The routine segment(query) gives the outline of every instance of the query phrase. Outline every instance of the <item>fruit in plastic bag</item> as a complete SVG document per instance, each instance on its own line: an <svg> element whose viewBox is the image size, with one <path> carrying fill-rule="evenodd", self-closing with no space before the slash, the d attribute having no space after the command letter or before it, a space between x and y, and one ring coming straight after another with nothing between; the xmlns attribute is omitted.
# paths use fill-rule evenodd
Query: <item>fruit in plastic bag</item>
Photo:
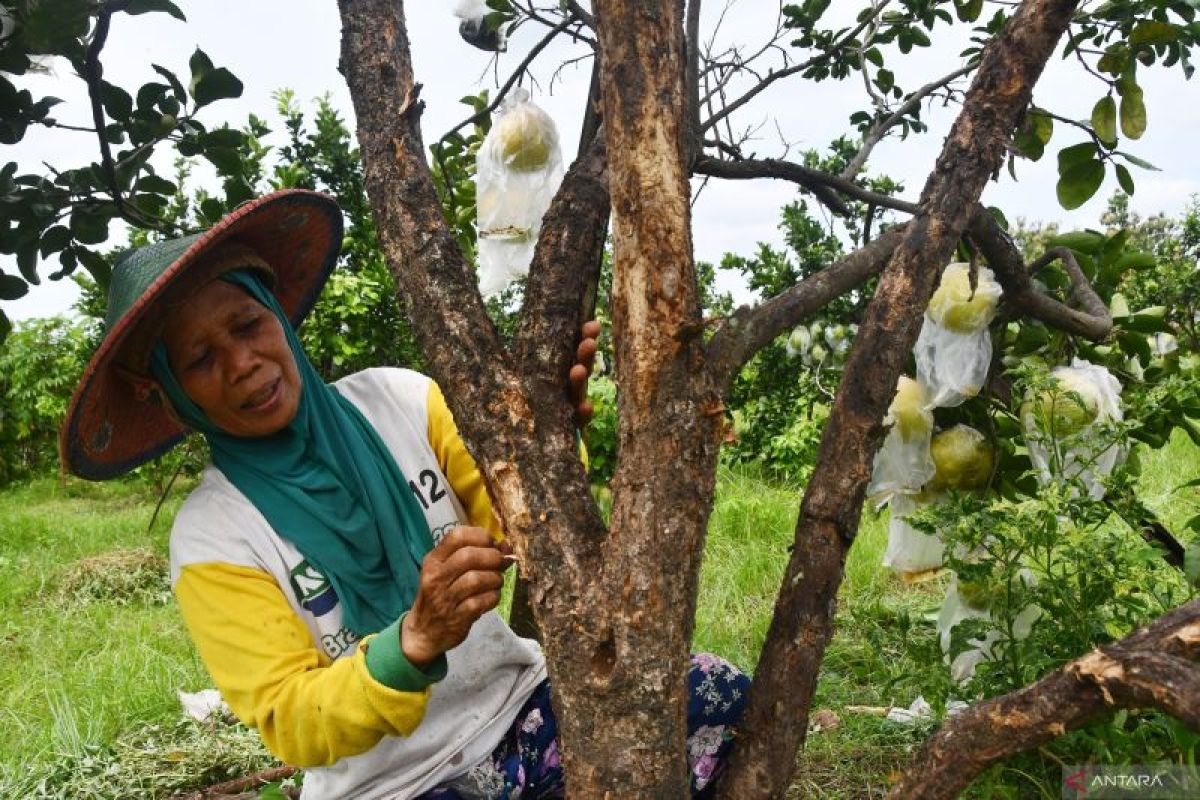
<svg viewBox="0 0 1200 800"><path fill-rule="evenodd" d="M902 375L898 380L896 393L884 420L884 424L893 424L902 438L910 440L932 431L933 417L926 404L927 399L925 389L919 382Z"/></svg>
<svg viewBox="0 0 1200 800"><path fill-rule="evenodd" d="M498 138L503 165L515 171L530 172L544 168L549 160L552 147L557 146L557 135L553 123L548 114L530 103L525 103L514 108L497 122L494 133Z"/></svg>
<svg viewBox="0 0 1200 800"><path fill-rule="evenodd" d="M990 478L994 464L995 456L992 446L983 434L970 426L960 424L934 435L931 440L930 451L936 470L933 478L927 486L929 490L940 491L952 488L972 490L985 488Z"/></svg>
<svg viewBox="0 0 1200 800"><path fill-rule="evenodd" d="M459 34L464 41L482 50L493 52L506 50L506 36L503 26L493 28L488 24L487 16L491 11L483 0L460 0L453 13L460 19Z"/></svg>
<svg viewBox="0 0 1200 800"><path fill-rule="evenodd" d="M928 316L944 328L959 333L974 333L987 327L995 316L997 305L1002 291L991 270L985 267L978 267L976 288L973 293L970 284L970 265L957 261L948 265L943 272L940 283L930 301L927 311Z"/></svg>
<svg viewBox="0 0 1200 800"><path fill-rule="evenodd" d="M1078 433L1096 421L1100 413L1101 399L1100 386L1083 370L1063 367L1055 369L1052 374L1057 384L1045 390L1036 398L1027 398L1022 405L1022 418L1030 421L1039 428L1048 427L1057 436L1070 436Z"/></svg>
<svg viewBox="0 0 1200 800"><path fill-rule="evenodd" d="M544 217L563 178L563 163L553 119L529 100L528 91L518 87L505 101L498 116L479 149L476 167L476 204L479 235L480 292L486 297L502 292L515 280L527 274Z"/></svg>

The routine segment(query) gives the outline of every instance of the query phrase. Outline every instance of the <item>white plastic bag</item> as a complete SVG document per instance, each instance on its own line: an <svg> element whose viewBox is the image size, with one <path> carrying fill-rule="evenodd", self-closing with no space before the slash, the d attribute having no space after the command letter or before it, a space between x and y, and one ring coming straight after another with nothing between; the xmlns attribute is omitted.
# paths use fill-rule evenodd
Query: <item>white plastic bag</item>
<svg viewBox="0 0 1200 800"><path fill-rule="evenodd" d="M1038 398L1027 398L1022 405L1021 414L1026 443L1031 460L1043 485L1055 479L1077 479L1087 488L1089 498L1100 500L1105 492L1103 481L1124 458L1124 450L1101 431L1104 423L1121 421L1124 415L1120 407L1121 384L1107 369L1076 358L1069 367L1056 367L1050 374L1058 383L1058 390L1048 391Z"/></svg>
<svg viewBox="0 0 1200 800"><path fill-rule="evenodd" d="M552 118L529 100L528 92L518 87L505 102L480 148L477 159L476 193L479 241L480 291L485 297L499 293L515 280L527 274L543 218L563 178L564 170L557 132Z"/></svg>
<svg viewBox="0 0 1200 800"><path fill-rule="evenodd" d="M930 302L918 340L914 348L918 380L928 388L932 407L953 407L978 394L986 379L992 351L988 327L996 312L996 307L1002 292L990 269L979 266L975 291L971 292L969 281L969 264L953 263L945 267L939 286Z"/></svg>
<svg viewBox="0 0 1200 800"><path fill-rule="evenodd" d="M953 575L936 623L941 648L949 664L952 682L961 684L972 678L977 665L986 660L995 660L1008 640L1005 632L998 627L992 628L981 638L967 639L967 648L950 659L952 629L960 622L969 619L993 620L992 613L984 603L970 603L960 590L958 575ZM1021 609L1013 620L1013 640L1020 641L1030 636L1033 625L1042 614L1041 608L1035 604L1030 604ZM1018 574L1019 581L1028 587L1036 586L1036 579L1029 570L1022 569Z"/></svg>
<svg viewBox="0 0 1200 800"><path fill-rule="evenodd" d="M911 526L906 518L923 505L914 496L906 494L894 494L889 503L890 518L887 547L882 562L884 566L898 573L910 575L938 568L942 565L944 545L939 535L925 533Z"/></svg>
<svg viewBox="0 0 1200 800"><path fill-rule="evenodd" d="M920 383L902 375L897 383L897 392L883 421L884 425L892 426L874 460L872 478L867 490L868 499L881 507L897 494L916 494L935 473L935 467L930 454L930 442L933 425L933 417L928 405L926 391Z"/></svg>
<svg viewBox="0 0 1200 800"><path fill-rule="evenodd" d="M482 50L495 52L506 50L507 25L494 30L489 30L486 19L487 15L493 11L487 7L485 0L458 0L453 12L454 16L460 19L459 34L465 41Z"/></svg>

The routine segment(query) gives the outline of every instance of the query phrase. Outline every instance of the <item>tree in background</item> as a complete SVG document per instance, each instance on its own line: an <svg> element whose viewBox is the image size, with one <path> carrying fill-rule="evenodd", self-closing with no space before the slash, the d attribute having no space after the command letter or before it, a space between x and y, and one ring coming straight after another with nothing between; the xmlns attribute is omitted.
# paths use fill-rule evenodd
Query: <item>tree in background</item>
<svg viewBox="0 0 1200 800"><path fill-rule="evenodd" d="M1028 265L995 214L977 204L987 178L1020 157L1040 158L1054 136L1073 142L1059 151L1059 201L1073 209L1094 195L1110 170L1128 192L1138 158L1117 146L1141 136L1147 124L1138 71L1160 64L1190 73L1189 57L1199 35L1192 3L1175 1L1085 3L1051 0L985 4L982 0L872 0L849 27L823 27L829 0L784 6L768 47L726 54L704 48L698 2L525 4L491 0L491 27L540 26L598 56L580 151L547 215L510 339L501 339L478 293L456 177L470 171L471 136L438 140L431 170L419 128L421 102L409 59L403 4L391 0L342 0L342 67L354 98L366 189L381 250L409 310L413 332L484 475L515 546L550 666L573 794L681 797L685 790L683 687L702 548L731 383L754 354L849 292L860 325L830 407L734 762L717 791L728 797L783 796L804 733L849 548L853 543L884 417L942 267L959 248L987 261L1004 287L1007 319L1030 341L1099 349L1117 320L1148 327L1156 315L1109 307L1108 287L1141 260L1105 233L1071 240ZM35 54L64 54L90 82L98 164L45 178L0 171L0 192L22 277L5 275L0 296L15 295L36 279L36 259L58 253L63 270L83 262L102 283L105 271L89 251L117 215L142 229L169 231L161 217L177 187L151 172L143 156L168 139L183 155L200 155L215 164L227 205L252 194L262 161L237 155L246 133L200 126L194 111L237 88L231 75L194 55L189 89L169 79L131 97L104 84L97 66L113 13L178 12L167 0L91 3L41 0L14 4L0 71L20 73ZM1152 705L1187 718L1195 671L1197 605L1192 603L1104 652L1117 669L1083 660L948 722L894 789L896 796L951 796L992 760L1036 745L1117 705ZM853 249L789 274L780 263L774 298L706 322L690 242L690 177L736 180L769 177L788 180L859 233ZM619 426L611 521L601 518L575 453L572 415L561 378L571 364L574 335L594 298L610 215L613 247L611 306ZM778 81L863 81L866 107L849 121L860 140L836 166L755 157L732 120L768 86ZM862 178L873 148L886 136L920 134L932 98L961 109L918 201L899 199ZM1033 86L1058 45L1088 74L1099 97L1089 121L1079 122L1032 104ZM914 89L899 87L887 61L927 46L954 25L971 25L973 42L957 68ZM48 118L50 108L9 83L4 116L13 141ZM201 201L195 219L204 225L218 217L219 204ZM51 37L44 8L71 22ZM896 224L880 231L883 208L897 213ZM478 124L502 97L498 95L471 117ZM113 156L109 144L125 137L134 146ZM1145 667L1150 650L1175 660ZM520 63L519 75L542 50L541 43Z"/></svg>

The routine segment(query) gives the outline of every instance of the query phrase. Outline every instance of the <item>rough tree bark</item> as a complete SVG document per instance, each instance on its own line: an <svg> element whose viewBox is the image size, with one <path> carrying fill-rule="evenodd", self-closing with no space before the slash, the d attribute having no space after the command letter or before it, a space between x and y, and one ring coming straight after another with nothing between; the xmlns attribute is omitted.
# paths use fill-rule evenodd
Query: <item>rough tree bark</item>
<svg viewBox="0 0 1200 800"><path fill-rule="evenodd" d="M722 406L701 362L700 320L690 248L687 177L682 164L681 20L677 3L597 3L597 17L604 54L602 84L623 89L603 94L603 113L610 168L616 256L613 297L617 368L622 376L620 464L616 475L612 532L608 534L590 497L571 433L571 410L554 375L566 375L578 321L579 298L556 304L536 287L539 272L569 275L589 269L600 225L546 222L539 244L539 259L547 247L562 260L531 275L530 304L514 358L505 352L483 309L471 270L445 228L424 156L418 123L421 106L412 73L402 5L394 0L340 0L343 28L342 66L354 100L367 186L386 258L404 297L422 348L492 492L493 500L521 560L551 671L570 790L574 796L683 797L688 786L684 750L684 680L701 545L711 503ZM606 210L593 172L582 166L568 175L556 204L571 194L582 208Z"/></svg>
<svg viewBox="0 0 1200 800"><path fill-rule="evenodd" d="M796 531L794 551L787 567L760 660L738 746L719 790L724 798L783 797L794 766L794 754L803 743L820 664L832 632L837 590L842 581L845 556L857 532L864 494L882 432L880 425L905 360L918 335L921 316L935 286L939 268L947 261L968 223L987 179L1001 164L1006 143L1028 105L1034 85L1078 4L1073 0L1024 0L1003 33L986 48L977 74L922 195L918 210L882 277L857 336L822 439L815 470L804 495Z"/></svg>

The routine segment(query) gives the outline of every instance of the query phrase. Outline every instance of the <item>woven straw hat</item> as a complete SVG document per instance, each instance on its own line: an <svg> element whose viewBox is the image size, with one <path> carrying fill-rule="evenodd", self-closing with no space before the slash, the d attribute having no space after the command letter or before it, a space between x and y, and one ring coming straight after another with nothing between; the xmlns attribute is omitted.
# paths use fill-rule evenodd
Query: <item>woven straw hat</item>
<svg viewBox="0 0 1200 800"><path fill-rule="evenodd" d="M130 374L148 376L149 355L171 310L224 271L247 266L263 272L293 325L298 325L310 310L335 263L341 245L343 226L341 212L332 197L310 191L284 190L248 202L203 233L152 244L126 253L115 266L110 284L105 338L88 364L73 397L60 436L60 453L65 467L74 474L92 480L104 480L125 473L176 445L187 432L170 417L141 381L130 380Z"/></svg>

